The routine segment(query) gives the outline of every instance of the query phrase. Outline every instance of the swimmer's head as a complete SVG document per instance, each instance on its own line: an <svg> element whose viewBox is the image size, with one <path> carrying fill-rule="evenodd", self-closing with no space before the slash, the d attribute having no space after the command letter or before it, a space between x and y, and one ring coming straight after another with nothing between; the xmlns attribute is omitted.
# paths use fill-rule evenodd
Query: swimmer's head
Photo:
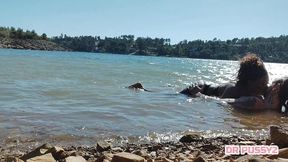
<svg viewBox="0 0 288 162"><path fill-rule="evenodd" d="M257 55L252 53L247 53L240 61L240 67L238 71L237 80L237 84L240 85L245 86L249 86L255 88L255 90L263 92L264 91L267 89L268 79L269 81L268 73L261 58L257 57Z"/></svg>

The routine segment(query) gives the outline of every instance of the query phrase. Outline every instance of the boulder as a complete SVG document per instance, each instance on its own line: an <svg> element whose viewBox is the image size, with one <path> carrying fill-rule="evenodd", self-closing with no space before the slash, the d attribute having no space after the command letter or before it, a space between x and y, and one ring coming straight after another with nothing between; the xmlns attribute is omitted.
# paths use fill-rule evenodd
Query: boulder
<svg viewBox="0 0 288 162"><path fill-rule="evenodd" d="M148 147L148 151L158 151L158 150L162 149L162 145L160 144L155 144L157 145L149 146Z"/></svg>
<svg viewBox="0 0 288 162"><path fill-rule="evenodd" d="M114 154L108 152L104 152L97 160L98 160L98 159L102 162L104 159L111 161L114 155ZM101 160L102 158L102 161ZM99 161L97 161L97 162L98 162Z"/></svg>
<svg viewBox="0 0 288 162"><path fill-rule="evenodd" d="M206 162L206 161L203 157L199 156L192 161L194 162Z"/></svg>
<svg viewBox="0 0 288 162"><path fill-rule="evenodd" d="M112 151L112 153L117 153L125 151L120 147L115 147L111 149Z"/></svg>
<svg viewBox="0 0 288 162"><path fill-rule="evenodd" d="M127 87L130 89L139 90L150 91L146 89L145 89L141 83L137 83L133 84Z"/></svg>
<svg viewBox="0 0 288 162"><path fill-rule="evenodd" d="M141 83L137 83L133 84L127 87L130 89L144 89L144 88Z"/></svg>
<svg viewBox="0 0 288 162"><path fill-rule="evenodd" d="M66 158L65 157L65 162L86 162L86 160L81 156L70 156Z"/></svg>
<svg viewBox="0 0 288 162"><path fill-rule="evenodd" d="M34 157L43 155L49 152L49 150L53 147L49 144L44 144L34 150L26 154L19 158L22 160L25 161L28 159L30 159Z"/></svg>
<svg viewBox="0 0 288 162"><path fill-rule="evenodd" d="M111 146L108 142L104 141L99 141L97 144L97 151L101 152L110 150L111 148Z"/></svg>
<svg viewBox="0 0 288 162"><path fill-rule="evenodd" d="M144 162L145 159L143 157L133 154L125 152L120 152L122 153L115 154L112 159L112 162Z"/></svg>
<svg viewBox="0 0 288 162"><path fill-rule="evenodd" d="M149 157L148 156L148 155L147 151L143 150L135 150L137 151L133 151L132 154L135 154L145 158Z"/></svg>
<svg viewBox="0 0 288 162"><path fill-rule="evenodd" d="M273 159L280 158L284 158L288 159L288 148L281 148L283 149L279 149L279 151L278 155L272 155L267 158Z"/></svg>
<svg viewBox="0 0 288 162"><path fill-rule="evenodd" d="M50 153L46 154L39 156L34 157L27 160L26 162L56 162L56 161L52 155L53 154Z"/></svg>
<svg viewBox="0 0 288 162"><path fill-rule="evenodd" d="M288 130L278 126L270 126L270 142L275 144L278 145L279 148L288 147Z"/></svg>
<svg viewBox="0 0 288 162"><path fill-rule="evenodd" d="M8 157L4 160L7 162L24 162L24 161L18 158L12 157ZM0 160L1 162L1 158Z"/></svg>
<svg viewBox="0 0 288 162"><path fill-rule="evenodd" d="M69 156L69 154L68 153L64 151L64 149L60 147L55 146L48 151L48 152L52 153L52 154L54 158L54 159L58 160L63 159Z"/></svg>
<svg viewBox="0 0 288 162"><path fill-rule="evenodd" d="M189 143L198 141L203 140L203 137L198 133L191 133L187 134L181 137L179 141L183 143Z"/></svg>
<svg viewBox="0 0 288 162"><path fill-rule="evenodd" d="M244 155L246 156L242 156L236 159L237 162L271 162L271 160L264 157L252 155Z"/></svg>
<svg viewBox="0 0 288 162"><path fill-rule="evenodd" d="M162 158L162 161L165 162L172 162L174 161L167 158Z"/></svg>
<svg viewBox="0 0 288 162"><path fill-rule="evenodd" d="M247 161L249 162L271 162L271 160L263 158L252 158Z"/></svg>

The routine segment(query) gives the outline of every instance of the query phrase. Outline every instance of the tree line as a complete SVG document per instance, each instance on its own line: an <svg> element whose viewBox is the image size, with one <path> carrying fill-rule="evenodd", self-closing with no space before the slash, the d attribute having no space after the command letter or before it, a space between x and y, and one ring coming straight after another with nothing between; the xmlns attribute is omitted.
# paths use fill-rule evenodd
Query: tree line
<svg viewBox="0 0 288 162"><path fill-rule="evenodd" d="M19 28L15 29L14 27L0 27L0 39L1 37L3 38L20 39L29 39L42 40L46 40L48 39L46 34L44 32L42 35L38 35L35 31L36 30L28 30L24 31L23 29Z"/></svg>
<svg viewBox="0 0 288 162"><path fill-rule="evenodd" d="M250 52L258 54L264 61L273 62L283 62L288 63L288 36L284 35L277 37L263 38L265 37L249 38L236 38L224 41L215 38L215 39L206 41L202 40L196 40L190 41L184 40L176 44L171 44L169 39L158 38L140 37L136 38L132 35L123 35L119 37L106 37L102 39L98 36L94 37L90 36L70 37L66 35L62 35L57 37L53 37L51 40L63 46L71 49L74 51L97 52L106 53L125 54L148 55L160 56L183 57L193 58L210 59L236 60L242 57L245 53Z"/></svg>
<svg viewBox="0 0 288 162"><path fill-rule="evenodd" d="M124 35L116 37L106 37L102 38L99 36L75 36L73 37L61 34L62 35L49 38L48 39L46 34L38 35L34 30L30 31L24 31L20 28L16 29L12 27L8 28L0 27L0 37L5 37L21 39L42 39L56 43L61 46L72 51L89 52L111 53L118 54L130 54L139 55L181 57L209 59L236 60L248 52L252 52L258 54L264 61L273 62L281 62L288 63L288 35L282 35L278 37L263 38L265 37L249 38L236 38L224 41L216 38L212 40L196 40L190 41L184 40L175 44L171 44L170 39L166 38L135 37L132 35Z"/></svg>

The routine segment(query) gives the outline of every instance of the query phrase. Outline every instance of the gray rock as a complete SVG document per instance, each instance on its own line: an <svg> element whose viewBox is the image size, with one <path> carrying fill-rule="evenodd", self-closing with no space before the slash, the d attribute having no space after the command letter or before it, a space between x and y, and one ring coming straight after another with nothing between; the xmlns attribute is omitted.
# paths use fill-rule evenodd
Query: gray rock
<svg viewBox="0 0 288 162"><path fill-rule="evenodd" d="M99 141L97 144L97 151L101 152L110 150L111 148L111 146L108 142L104 141Z"/></svg>
<svg viewBox="0 0 288 162"><path fill-rule="evenodd" d="M24 161L18 158L12 157L7 157L5 160L5 162L24 162ZM1 158L0 160L1 162Z"/></svg>
<svg viewBox="0 0 288 162"><path fill-rule="evenodd" d="M133 154L125 152L123 152L121 153L115 154L112 159L112 162L144 162L145 159L143 157Z"/></svg>
<svg viewBox="0 0 288 162"><path fill-rule="evenodd" d="M172 162L174 161L166 158L162 158L162 161L165 162Z"/></svg>
<svg viewBox="0 0 288 162"><path fill-rule="evenodd" d="M20 159L24 161L27 161L25 160L30 159L37 156L43 155L49 152L49 150L53 147L49 144L44 144L34 150L32 151L27 154L23 155Z"/></svg>
<svg viewBox="0 0 288 162"><path fill-rule="evenodd" d="M148 153L144 150L135 150L137 151L133 151L132 154L135 154L140 156L146 158L148 157Z"/></svg>
<svg viewBox="0 0 288 162"><path fill-rule="evenodd" d="M120 147L115 147L111 149L113 153L116 153L123 152L123 149Z"/></svg>
<svg viewBox="0 0 288 162"><path fill-rule="evenodd" d="M56 161L50 152L49 154L47 154L39 156L34 157L27 160L26 162L56 162Z"/></svg>
<svg viewBox="0 0 288 162"><path fill-rule="evenodd" d="M240 157L235 160L238 162L270 162L273 161L264 157L252 155L246 155L241 157Z"/></svg>
<svg viewBox="0 0 288 162"><path fill-rule="evenodd" d="M139 90L143 90L145 91L152 92L144 88L142 84L140 83L136 83L127 87L130 89Z"/></svg>
<svg viewBox="0 0 288 162"><path fill-rule="evenodd" d="M66 158L65 157L65 162L86 162L86 161L83 157L79 156L70 156Z"/></svg>
<svg viewBox="0 0 288 162"><path fill-rule="evenodd" d="M181 139L179 141L183 143L189 143L198 141L203 140L203 137L198 133L190 133L188 134L187 134L181 137Z"/></svg>
<svg viewBox="0 0 288 162"><path fill-rule="evenodd" d="M104 153L104 159L106 159L110 161L111 161L114 155L115 154L109 153Z"/></svg>
<svg viewBox="0 0 288 162"><path fill-rule="evenodd" d="M270 159L283 158L288 158L288 148L281 148L283 149L279 149L279 153L277 155L273 155L269 156Z"/></svg>
<svg viewBox="0 0 288 162"><path fill-rule="evenodd" d="M192 161L194 162L206 162L206 161L203 157L199 156Z"/></svg>
<svg viewBox="0 0 288 162"><path fill-rule="evenodd" d="M60 147L55 146L48 151L49 152L51 152L55 160L56 159L57 160L64 159L69 156L68 152L64 151L64 149Z"/></svg>
<svg viewBox="0 0 288 162"><path fill-rule="evenodd" d="M271 160L267 159L256 158L252 158L247 161L249 162L271 162Z"/></svg>
<svg viewBox="0 0 288 162"><path fill-rule="evenodd" d="M271 143L273 143L279 146L279 148L288 147L288 130L278 126L271 126L270 129L270 133Z"/></svg>

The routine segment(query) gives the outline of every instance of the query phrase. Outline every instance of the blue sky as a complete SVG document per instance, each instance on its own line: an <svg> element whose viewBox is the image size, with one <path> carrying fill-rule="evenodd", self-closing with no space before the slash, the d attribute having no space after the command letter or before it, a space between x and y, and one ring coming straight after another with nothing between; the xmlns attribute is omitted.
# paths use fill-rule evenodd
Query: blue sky
<svg viewBox="0 0 288 162"><path fill-rule="evenodd" d="M153 37L170 38L173 44L185 39L190 40L200 39L205 40L211 40L215 37L222 40L247 37L267 37L283 35L288 35L288 0L8 0L2 0L0 7L0 26L17 27L30 30L34 29L39 34L45 33L49 36L56 36L62 33L72 36L89 35L96 36L118 36L126 34L132 34L138 37Z"/></svg>

